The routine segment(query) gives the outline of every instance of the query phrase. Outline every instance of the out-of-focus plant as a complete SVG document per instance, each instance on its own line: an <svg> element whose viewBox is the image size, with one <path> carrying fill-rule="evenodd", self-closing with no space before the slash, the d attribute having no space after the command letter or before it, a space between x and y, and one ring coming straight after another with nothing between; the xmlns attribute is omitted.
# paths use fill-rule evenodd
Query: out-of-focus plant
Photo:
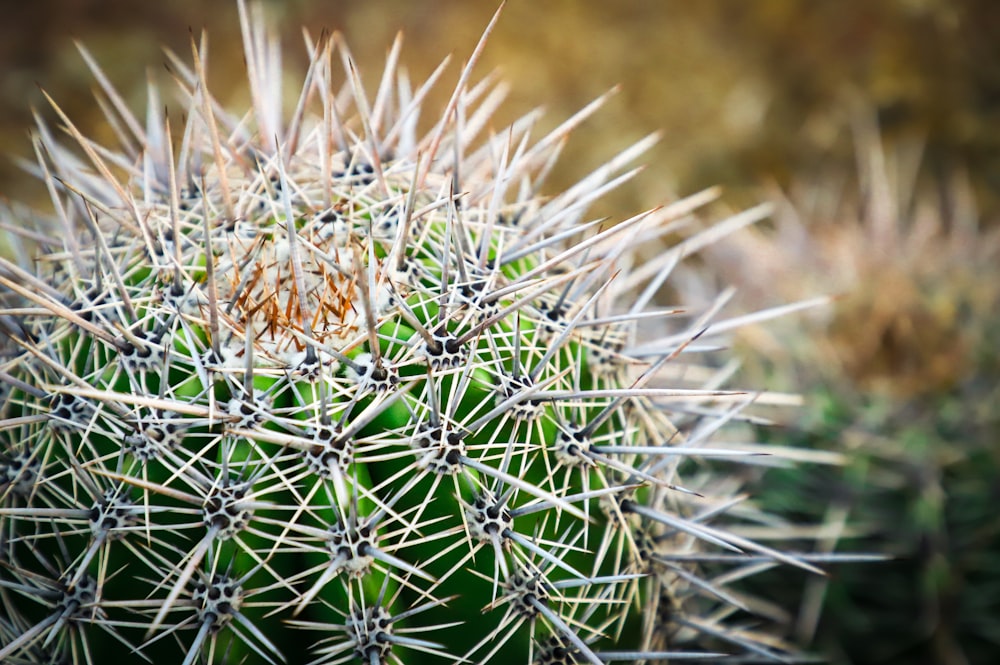
<svg viewBox="0 0 1000 665"><path fill-rule="evenodd" d="M769 442L824 445L838 440L848 466L770 471L763 481L762 505L771 510L792 509L799 519L826 522L825 547L833 550L840 541L893 556L889 562L841 569L831 580L812 580L796 619L799 641L816 645L838 663L960 665L997 662L1000 650L1000 524L996 509L1000 488L1000 247L998 228L982 225L961 171L935 178L922 166L920 143L902 143L886 150L873 123L859 119L856 130L857 173L835 172L800 181L788 192L775 193L776 209L773 226L754 228L707 251L709 271L688 273L686 291L704 288L707 273L741 285L740 302L753 307L816 290L839 296L830 307L809 314L808 323L797 333L780 324L742 334L749 370L804 393L806 405L796 426L761 433Z"/></svg>

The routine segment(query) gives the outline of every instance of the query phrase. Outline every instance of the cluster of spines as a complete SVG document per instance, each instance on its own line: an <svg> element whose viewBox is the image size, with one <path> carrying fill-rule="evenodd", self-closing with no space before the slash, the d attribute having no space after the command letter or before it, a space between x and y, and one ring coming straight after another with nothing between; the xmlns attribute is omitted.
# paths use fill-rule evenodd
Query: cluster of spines
<svg viewBox="0 0 1000 665"><path fill-rule="evenodd" d="M95 66L126 146L120 154L92 144L62 117L91 164L85 166L40 126L38 171L52 190L63 242L45 243L41 277L4 259L0 281L12 295L1 376L10 387L1 406L0 593L11 617L0 625L0 656L16 658L52 651L89 663L86 633L98 629L123 643L142 624L141 646L176 638L192 663L225 647L280 660L280 649L262 627L275 614L294 626L336 635L319 641L314 663L399 662L393 646L484 663L529 627L537 663L696 657L695 653L656 651L663 629L647 623L637 651L599 651L620 638L631 612L669 587L688 586L739 608L742 603L667 556L720 548L813 569L810 563L706 524L727 505L691 508L696 492L677 486L677 465L691 456L742 456L743 451L705 448L710 436L754 398L713 388L662 388L708 324L700 319L639 345L640 325L663 330L674 311L646 308L679 257L720 233L696 234L649 267L630 265L638 248L666 234L711 194L698 195L609 227L580 221L590 202L634 173L615 174L650 144L643 140L549 202L537 194L562 140L597 104L531 145L531 116L470 149L500 97L487 83L468 87L468 65L444 114L422 140L414 119L427 85L412 91L392 52L375 101L369 105L346 47L333 39L307 44L314 56L298 107L288 125L281 125L274 48L243 15L256 133L223 112L207 93L199 49L194 71L173 60L189 104L179 159L152 88L146 128L128 112ZM420 624L479 583L483 610L501 617L466 653L456 653L421 634L454 623ZM771 657L778 652L722 628L680 618L685 627ZM348 79L343 94L333 95L331 61L340 52ZM730 230L764 216L759 208L722 225ZM317 98L322 109L314 121L304 111Z"/></svg>

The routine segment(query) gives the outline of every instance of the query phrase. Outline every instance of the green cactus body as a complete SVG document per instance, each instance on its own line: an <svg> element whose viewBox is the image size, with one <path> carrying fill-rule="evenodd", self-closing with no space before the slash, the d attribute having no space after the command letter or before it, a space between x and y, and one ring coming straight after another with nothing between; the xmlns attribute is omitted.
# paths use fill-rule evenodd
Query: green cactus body
<svg viewBox="0 0 1000 665"><path fill-rule="evenodd" d="M175 62L187 124L174 136L153 93L145 127L108 91L125 146L119 151L92 145L63 118L83 150L83 161L38 128L39 175L50 185L56 210L32 268L4 259L0 495L0 655L5 662L94 662L114 647L124 661L171 651L173 662L413 663L424 657L470 662L592 663L707 657L701 644L776 657L780 650L724 626L739 603L699 575L698 553L722 550L811 566L710 525L739 485L731 481L682 489L677 468L689 458L742 454L705 448L710 434L750 401L745 394L716 390L714 374L682 360L706 325L647 308L653 292L699 235L648 265L636 253L712 196L699 195L610 226L585 222L585 209L599 194L629 177L619 171L651 143L633 145L558 197L538 194L562 140L597 104L538 141L531 141L532 115L495 134L478 138L499 98L488 82L471 87L463 76L446 111L425 136L415 130L423 91L388 64L375 100L365 99L345 47L319 41L299 105L289 122L280 122L280 75L257 28L242 12L253 107L252 120L226 114L206 94L202 67ZM349 83L335 95L333 62L340 53ZM730 225L734 228L766 214L756 209ZM691 605L710 608L700 618L684 614Z"/></svg>

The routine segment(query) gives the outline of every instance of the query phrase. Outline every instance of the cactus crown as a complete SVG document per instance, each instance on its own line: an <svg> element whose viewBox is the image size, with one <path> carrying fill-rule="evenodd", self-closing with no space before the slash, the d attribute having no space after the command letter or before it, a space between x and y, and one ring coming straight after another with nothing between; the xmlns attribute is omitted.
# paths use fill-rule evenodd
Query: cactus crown
<svg viewBox="0 0 1000 665"><path fill-rule="evenodd" d="M374 100L366 97L348 48L337 38L307 42L312 59L294 113L284 121L278 49L240 3L252 112L231 116L208 93L200 50L191 68L171 55L181 93L183 127L163 120L157 89L151 87L145 124L131 114L94 64L121 147L114 150L88 141L57 108L76 149L62 147L43 123L36 136L37 172L50 188L55 213L22 235L40 248L36 258L0 262L3 304L0 415L0 656L6 662L89 662L112 646L146 659L174 644L184 662L413 663L423 655L461 662L593 663L712 657L710 649L777 657L782 649L752 630L727 628L727 618L749 608L713 571L732 562L738 579L764 563L784 562L815 570L806 557L782 553L725 529L726 519L757 519L749 507L729 518L739 479L714 473L706 457L746 457L751 447L708 447L717 430L758 396L717 389L726 376L687 359L710 345L709 313L697 317L648 306L680 257L721 235L718 228L694 234L643 263L639 249L684 227L690 212L715 196L709 191L609 226L585 218L588 205L636 172L622 170L652 143L648 138L628 148L563 193L542 197L544 181L567 134L600 105L594 103L539 140L532 139L535 113L496 133L484 131L503 94L493 81L469 82L479 45L442 114L421 135L417 112L442 69L416 87L397 66L399 43L394 44ZM720 230L736 229L767 214L761 207L730 219ZM337 91L338 61L347 82Z"/></svg>

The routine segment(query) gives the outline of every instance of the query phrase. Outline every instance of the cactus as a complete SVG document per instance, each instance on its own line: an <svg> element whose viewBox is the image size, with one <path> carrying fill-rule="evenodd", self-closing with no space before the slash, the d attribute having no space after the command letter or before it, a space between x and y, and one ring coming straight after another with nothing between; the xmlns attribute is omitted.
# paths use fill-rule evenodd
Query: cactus
<svg viewBox="0 0 1000 665"><path fill-rule="evenodd" d="M848 460L843 470L771 471L756 498L766 507L791 506L803 521L825 521L830 527L823 549L862 548L891 555L891 563L852 567L831 580L813 578L795 622L800 639L840 665L934 663L945 665L995 662L1000 633L995 622L982 620L994 611L1000 556L991 490L1000 467L995 410L998 398L1000 310L1000 237L994 219L978 219L974 197L964 174L924 162L922 144L882 136L871 109L852 117L858 169L824 168L817 174L799 175L777 209L773 230L754 229L706 252L710 266L744 285L745 302L763 308L769 298L794 298L821 283L843 295L792 344L789 336L762 331L747 344L751 358L768 358L760 370L772 373L772 382L796 383L810 398L796 428L762 433L770 442L830 447ZM749 261L762 254L775 257L767 271ZM775 583L777 575L755 579L755 584Z"/></svg>
<svg viewBox="0 0 1000 665"><path fill-rule="evenodd" d="M114 649L122 661L221 662L401 663L417 661L575 663L678 661L731 654L780 659L788 646L745 622L754 605L733 582L779 562L818 572L809 556L781 551L738 533L747 521L782 533L782 523L740 503L743 475L731 463L760 461L761 446L712 444L722 426L742 422L749 403L767 404L767 395L719 388L732 370L691 360L740 319L711 323L725 297L698 314L650 305L681 257L767 214L765 206L750 210L649 256L644 248L682 230L714 191L697 194L612 225L584 217L590 203L637 172L625 169L654 139L633 144L561 194L542 196L545 180L567 135L600 105L600 99L537 141L531 138L537 113L480 139L503 94L492 79L469 83L480 41L442 114L421 135L418 113L443 67L416 88L397 65L400 44L394 44L374 98L369 100L347 47L338 37L307 40L311 62L292 115L283 121L279 48L243 4L239 4L252 109L249 115L228 114L207 92L203 49L193 47L193 66L169 56L181 93L182 127L162 117L158 88L150 86L146 123L136 119L87 53L121 146L113 149L88 140L52 102L76 148L67 148L39 121L34 169L50 190L53 210L10 236L19 260L1 259L0 444L0 658L5 662L93 663ZM336 91L338 60L347 82Z"/></svg>

